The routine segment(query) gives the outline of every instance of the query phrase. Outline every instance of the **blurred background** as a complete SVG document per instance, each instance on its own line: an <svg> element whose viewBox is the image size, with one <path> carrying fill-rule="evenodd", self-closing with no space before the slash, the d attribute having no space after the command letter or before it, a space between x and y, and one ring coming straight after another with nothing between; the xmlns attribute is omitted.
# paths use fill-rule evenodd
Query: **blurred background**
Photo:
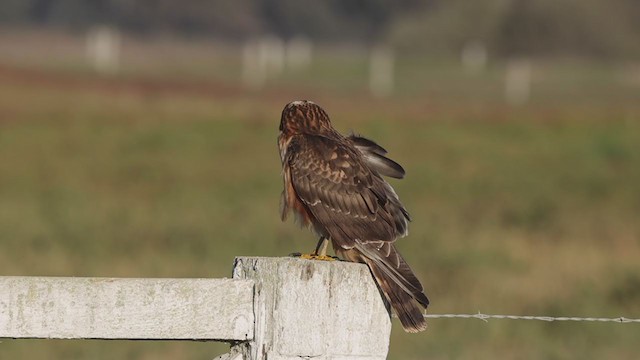
<svg viewBox="0 0 640 360"><path fill-rule="evenodd" d="M432 302L430 313L486 313L561 316L640 316L640 2L634 0L400 0L282 1L54 0L2 0L0 10L0 275L139 277L229 277L234 255L278 256L314 249L315 236L279 219L278 204L282 183L276 141L280 112L289 100L310 99L325 107L339 131L356 131L381 143L408 171L404 181L391 181L413 217L410 234L398 246L423 283ZM407 334L394 322L389 359L601 358L636 359L640 353L640 327L634 324L588 323L554 323L433 319L427 333ZM196 342L1 340L0 359L209 359L229 348L223 344Z"/></svg>

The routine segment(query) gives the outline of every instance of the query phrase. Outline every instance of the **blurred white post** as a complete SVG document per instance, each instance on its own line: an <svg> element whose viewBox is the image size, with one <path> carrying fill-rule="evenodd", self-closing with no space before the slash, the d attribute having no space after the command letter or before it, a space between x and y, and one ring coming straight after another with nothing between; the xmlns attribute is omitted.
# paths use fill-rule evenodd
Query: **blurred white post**
<svg viewBox="0 0 640 360"><path fill-rule="evenodd" d="M87 37L87 55L95 70L100 73L107 74L114 74L118 72L120 63L120 57L121 37L120 33L116 28L108 26L96 26L89 30Z"/></svg>
<svg viewBox="0 0 640 360"><path fill-rule="evenodd" d="M266 78L266 68L263 54L260 51L259 43L255 40L248 40L243 47L242 62L242 78L244 85L251 89L256 89L260 88L264 85Z"/></svg>
<svg viewBox="0 0 640 360"><path fill-rule="evenodd" d="M264 55L265 66L267 70L267 78L277 77L283 73L285 65L285 45L283 40L275 36L265 36L260 43L260 50Z"/></svg>
<svg viewBox="0 0 640 360"><path fill-rule="evenodd" d="M312 60L312 43L306 38L301 36L297 36L287 42L286 53L286 64L288 68L294 71L300 71L308 68Z"/></svg>
<svg viewBox="0 0 640 360"><path fill-rule="evenodd" d="M393 50L389 46L383 45L377 45L372 50L370 60L370 89L373 95L377 97L387 97L393 92L394 82L394 66L395 58Z"/></svg>
<svg viewBox="0 0 640 360"><path fill-rule="evenodd" d="M461 61L464 69L468 72L472 74L476 74L480 73L485 69L487 62L488 57L487 52L486 46L482 42L478 41L473 41L465 44L462 49L461 56Z"/></svg>
<svg viewBox="0 0 640 360"><path fill-rule="evenodd" d="M282 40L274 36L267 36L262 38L247 41L244 46L243 51L243 58L242 73L243 83L248 87L252 89L258 89L264 86L267 79L279 76L284 71L285 63L285 46Z"/></svg>
<svg viewBox="0 0 640 360"><path fill-rule="evenodd" d="M505 94L507 103L515 106L524 104L528 102L530 95L532 66L528 59L512 59L507 62L505 76Z"/></svg>
<svg viewBox="0 0 640 360"><path fill-rule="evenodd" d="M617 67L618 73L616 79L617 81L636 87L640 86L640 62L636 63L630 63L626 65L620 66Z"/></svg>

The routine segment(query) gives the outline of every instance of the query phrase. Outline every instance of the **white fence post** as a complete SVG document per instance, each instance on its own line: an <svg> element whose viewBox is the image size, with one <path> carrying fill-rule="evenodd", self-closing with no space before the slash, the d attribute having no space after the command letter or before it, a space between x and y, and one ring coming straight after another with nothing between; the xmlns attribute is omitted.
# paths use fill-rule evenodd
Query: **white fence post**
<svg viewBox="0 0 640 360"><path fill-rule="evenodd" d="M313 47L311 41L304 37L298 36L287 42L286 49L286 64L288 68L294 71L299 71L307 69L311 63L312 59L312 51Z"/></svg>
<svg viewBox="0 0 640 360"><path fill-rule="evenodd" d="M292 258L236 258L233 279L251 279L256 282L254 306L256 316L254 339L234 346L231 351L240 351L246 359L259 360L288 359L341 359L376 360L385 359L388 351L391 323L389 313L366 265L343 262L312 261Z"/></svg>
<svg viewBox="0 0 640 360"><path fill-rule="evenodd" d="M482 72L486 67L488 56L486 47L483 42L477 41L472 41L464 45L461 52L461 62L464 69L468 72L472 74L477 74Z"/></svg>
<svg viewBox="0 0 640 360"><path fill-rule="evenodd" d="M531 90L531 62L527 59L514 59L507 62L505 74L505 95L508 103L515 106L527 103L529 99Z"/></svg>
<svg viewBox="0 0 640 360"><path fill-rule="evenodd" d="M87 55L96 71L105 74L114 74L118 72L120 63L120 55L121 39L120 32L115 28L107 26L96 26L89 31L87 35Z"/></svg>
<svg viewBox="0 0 640 360"><path fill-rule="evenodd" d="M236 258L232 279L145 279L33 277L0 277L0 338L89 339L135 339L224 341L233 343L230 353L219 356L217 360L335 359L382 360L387 356L391 326L389 313L366 265L343 262L312 261L293 258L252 258Z"/></svg>
<svg viewBox="0 0 640 360"><path fill-rule="evenodd" d="M260 51L258 42L254 40L249 40L244 44L242 56L242 78L244 85L251 89L259 89L264 85L266 78L266 64Z"/></svg>
<svg viewBox="0 0 640 360"><path fill-rule="evenodd" d="M243 341L253 337L253 282L227 279L145 279L97 278L24 277L0 277L0 338L93 339L166 339Z"/></svg>
<svg viewBox="0 0 640 360"><path fill-rule="evenodd" d="M393 50L391 47L384 45L378 45L372 49L370 57L370 89L373 95L377 97L387 97L393 92L394 82L394 75L395 71L394 67L395 58Z"/></svg>
<svg viewBox="0 0 640 360"><path fill-rule="evenodd" d="M283 73L285 66L285 54L286 50L284 41L278 37L274 36L265 36L260 41L260 50L263 55L267 72L267 78L273 78L279 76Z"/></svg>
<svg viewBox="0 0 640 360"><path fill-rule="evenodd" d="M260 38L247 41L243 47L242 62L242 78L244 83L248 88L256 90L262 88L268 79L274 78L281 75L285 67L285 58L286 52L284 43L280 38L273 36L267 36Z"/></svg>

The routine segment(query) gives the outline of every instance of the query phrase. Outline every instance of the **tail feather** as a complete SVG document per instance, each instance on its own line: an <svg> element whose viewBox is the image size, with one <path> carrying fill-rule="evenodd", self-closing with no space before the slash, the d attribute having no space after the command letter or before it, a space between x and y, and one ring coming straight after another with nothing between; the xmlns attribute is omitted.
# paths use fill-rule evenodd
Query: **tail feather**
<svg viewBox="0 0 640 360"><path fill-rule="evenodd" d="M371 268L374 263L379 271L387 278L406 293L421 304L426 308L429 304L429 300L424 293L422 285L404 259L392 243L385 243L380 247L372 246L372 243L362 243L358 242L355 248L366 258L370 261L365 261Z"/></svg>
<svg viewBox="0 0 640 360"><path fill-rule="evenodd" d="M393 307L405 331L414 333L426 330L427 324L424 318L421 307L417 304L414 298L408 293L383 271L380 268L374 261L368 260L367 262L375 279L390 305Z"/></svg>
<svg viewBox="0 0 640 360"><path fill-rule="evenodd" d="M370 243L369 246L361 244L351 249L341 249L340 254L349 261L366 263L385 298L397 315L405 331L414 333L425 330L427 325L422 312L422 307L426 308L430 304L422 286L405 261L392 244L390 249L378 249ZM390 250L389 253L383 250Z"/></svg>

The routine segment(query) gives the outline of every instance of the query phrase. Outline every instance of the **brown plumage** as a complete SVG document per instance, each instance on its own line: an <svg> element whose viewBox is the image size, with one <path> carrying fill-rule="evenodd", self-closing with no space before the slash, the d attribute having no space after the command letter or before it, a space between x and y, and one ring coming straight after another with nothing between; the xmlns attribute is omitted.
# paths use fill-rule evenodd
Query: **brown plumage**
<svg viewBox="0 0 640 360"><path fill-rule="evenodd" d="M330 239L336 254L348 261L366 263L387 300L395 310L405 330L409 332L418 332L427 328L420 305L426 308L429 302L419 281L395 247L394 242L400 237L407 235L409 216L392 187L381 176L403 178L405 171L399 164L385 157L386 150L372 141L355 135L344 137L332 127L328 115L321 107L310 101L295 101L286 105L282 113L278 143L283 167L284 187L281 204L281 217L285 221L290 210L294 211L301 225L310 226L323 238Z"/></svg>

